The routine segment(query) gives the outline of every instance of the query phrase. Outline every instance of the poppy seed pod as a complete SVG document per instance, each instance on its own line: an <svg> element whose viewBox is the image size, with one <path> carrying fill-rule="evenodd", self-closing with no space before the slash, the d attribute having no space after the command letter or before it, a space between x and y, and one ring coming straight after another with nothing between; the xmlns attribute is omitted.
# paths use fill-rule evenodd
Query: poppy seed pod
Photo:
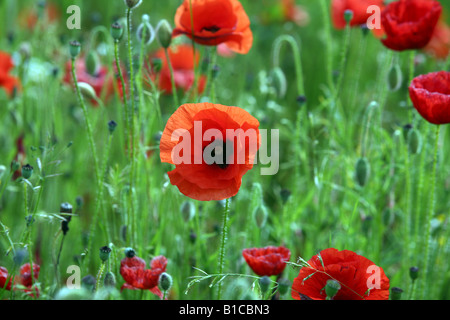
<svg viewBox="0 0 450 320"><path fill-rule="evenodd" d="M354 14L352 10L351 10L348 9L344 11L344 19L348 25L352 20L354 15Z"/></svg>
<svg viewBox="0 0 450 320"><path fill-rule="evenodd" d="M172 29L168 21L166 20L162 20L158 23L157 30L157 34L158 40L161 46L166 49L170 46L172 39Z"/></svg>
<svg viewBox="0 0 450 320"><path fill-rule="evenodd" d="M172 285L173 285L173 281L172 276L165 272L162 272L159 278L158 285L161 291L165 292L171 289Z"/></svg>
<svg viewBox="0 0 450 320"><path fill-rule="evenodd" d="M72 208L73 210L72 205L66 202L60 205L60 212L62 217L64 217L64 219L61 223L61 229L64 235L66 235L69 230L69 229L68 225L71 220Z"/></svg>
<svg viewBox="0 0 450 320"><path fill-rule="evenodd" d="M123 29L122 25L118 22L114 22L111 26L110 33L111 31L111 35L115 41L119 41L122 38L123 34Z"/></svg>
<svg viewBox="0 0 450 320"><path fill-rule="evenodd" d="M136 253L134 249L130 248L126 248L125 251L125 256L128 258L132 258L137 255L136 254Z"/></svg>
<svg viewBox="0 0 450 320"><path fill-rule="evenodd" d="M391 290L391 300L401 300L401 295L402 297L403 290L397 287L393 287Z"/></svg>
<svg viewBox="0 0 450 320"><path fill-rule="evenodd" d="M117 126L117 123L113 120L112 120L108 122L108 128L110 135L111 133L112 135L115 130Z"/></svg>
<svg viewBox="0 0 450 320"><path fill-rule="evenodd" d="M134 9L138 7L142 2L142 0L124 0L125 5L129 8L132 9Z"/></svg>
<svg viewBox="0 0 450 320"><path fill-rule="evenodd" d="M69 52L71 56L73 59L77 57L81 50L81 46L79 42L77 41L71 41L69 44Z"/></svg>
<svg viewBox="0 0 450 320"><path fill-rule="evenodd" d="M337 294L341 288L341 286L339 282L335 280L329 279L331 280L328 280L325 287L325 291L327 296L327 300L332 300Z"/></svg>
<svg viewBox="0 0 450 320"><path fill-rule="evenodd" d="M412 281L413 279L413 281L417 279L419 275L419 268L417 267L411 267L409 271L409 274Z"/></svg>
<svg viewBox="0 0 450 320"><path fill-rule="evenodd" d="M17 171L20 167L20 163L18 161L14 160L11 163L11 172L13 172Z"/></svg>
<svg viewBox="0 0 450 320"><path fill-rule="evenodd" d="M22 167L22 176L24 179L28 179L32 176L33 172L33 167L30 165L28 164Z"/></svg>
<svg viewBox="0 0 450 320"><path fill-rule="evenodd" d="M103 263L104 263L109 259L112 249L106 246L104 246L100 248L99 252L99 256Z"/></svg>
<svg viewBox="0 0 450 320"><path fill-rule="evenodd" d="M367 159L365 158L359 158L356 163L355 172L355 179L359 186L364 187L367 183L368 180L370 176L370 165Z"/></svg>
<svg viewBox="0 0 450 320"><path fill-rule="evenodd" d="M155 37L155 32L152 26L149 22L150 18L147 14L144 14L142 18L142 22L139 26L137 30L137 37L140 42L142 42L143 41L145 45L148 45L153 42L153 41Z"/></svg>
<svg viewBox="0 0 450 320"><path fill-rule="evenodd" d="M408 149L411 154L419 154L421 150L422 146L422 137L419 131L414 129L412 129L408 131L407 137L407 141Z"/></svg>

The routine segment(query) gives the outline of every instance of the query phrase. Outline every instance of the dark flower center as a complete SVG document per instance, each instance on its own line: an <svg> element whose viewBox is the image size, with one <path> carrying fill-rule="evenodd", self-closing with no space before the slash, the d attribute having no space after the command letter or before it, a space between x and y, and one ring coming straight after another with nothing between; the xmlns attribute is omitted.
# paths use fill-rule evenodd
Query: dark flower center
<svg viewBox="0 0 450 320"><path fill-rule="evenodd" d="M215 33L220 30L220 28L214 25L212 26L203 28L203 30L209 31L210 32Z"/></svg>
<svg viewBox="0 0 450 320"><path fill-rule="evenodd" d="M209 144L208 147L213 148L210 153L211 154L204 154L204 159L207 164L211 165L215 165L219 167L221 169L226 169L229 165L227 160L229 156L226 149L227 144L223 141L218 141L216 140Z"/></svg>

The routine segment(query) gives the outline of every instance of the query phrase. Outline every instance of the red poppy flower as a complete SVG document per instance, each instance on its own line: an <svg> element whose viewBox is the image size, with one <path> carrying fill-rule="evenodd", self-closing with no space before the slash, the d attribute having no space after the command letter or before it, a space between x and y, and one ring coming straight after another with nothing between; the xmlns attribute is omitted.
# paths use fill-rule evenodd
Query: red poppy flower
<svg viewBox="0 0 450 320"><path fill-rule="evenodd" d="M381 14L381 20L382 26L387 37L381 40L384 45L388 48L396 51L400 51L412 49L422 49L427 45L431 38L442 11L442 6L438 1L432 0L401 0L392 2L385 7Z"/></svg>
<svg viewBox="0 0 450 320"><path fill-rule="evenodd" d="M433 124L446 124L450 123L450 72L441 71L418 76L412 80L409 89L410 97L414 106L421 116L429 122Z"/></svg>
<svg viewBox="0 0 450 320"><path fill-rule="evenodd" d="M292 288L292 297L298 300L305 299L322 300L326 299L325 287L328 280L332 279L339 282L341 288L333 299L336 300L387 300L389 297L389 280L386 276L382 268L377 266L371 261L364 257L348 250L339 251L333 248L329 248L312 257L308 262L309 266L301 269L298 276L294 280Z"/></svg>
<svg viewBox="0 0 450 320"><path fill-rule="evenodd" d="M366 13L369 6L375 5L383 9L384 4L384 0L333 0L331 6L331 12L333 24L336 29L344 29L346 26L346 22L344 16L345 11L350 9L353 13L353 17L350 22L350 26L358 26L367 24L367 21L372 14L373 13Z"/></svg>
<svg viewBox="0 0 450 320"><path fill-rule="evenodd" d="M229 48L237 53L244 54L248 53L252 45L253 37L250 27L250 21L241 3L237 0L185 0L176 12L175 19L175 28L173 31L173 37L184 34L196 42L205 45L217 45L221 43L226 43ZM192 5L193 28L192 30L190 4Z"/></svg>
<svg viewBox="0 0 450 320"><path fill-rule="evenodd" d="M12 69L15 66L11 57L8 53L0 51L0 87L4 89L10 98L15 90L19 88L20 84L19 80L15 77L10 75L9 73Z"/></svg>
<svg viewBox="0 0 450 320"><path fill-rule="evenodd" d="M281 4L284 18L285 21L291 21L298 25L299 26L304 26L308 24L309 20L309 14L305 10L303 7L296 5L295 0L281 0Z"/></svg>
<svg viewBox="0 0 450 320"><path fill-rule="evenodd" d="M77 77L77 81L86 83L90 85L94 90L98 98L102 98L104 93L106 99L110 98L114 93L115 88L114 80L116 82L120 97L122 97L123 93L121 82L119 78L114 79L113 75L110 74L107 67L103 65L100 65L96 73L94 74L89 73L86 66L86 62L84 58L80 58L75 61L75 72ZM66 71L64 76L63 81L68 84L72 84L72 63L70 60L66 65ZM91 102L95 105L98 104L94 101ZM126 73L122 72L125 78Z"/></svg>
<svg viewBox="0 0 450 320"><path fill-rule="evenodd" d="M436 58L436 59L445 60L448 56L450 52L450 28L445 22L441 20L437 25L435 29L432 37L430 41L424 49L424 51Z"/></svg>
<svg viewBox="0 0 450 320"><path fill-rule="evenodd" d="M169 48L168 52L170 61L172 65L174 76L175 87L186 92L191 88L194 82L194 66L198 65L200 57L198 51L196 52L194 58L194 51L191 45L182 44L175 47ZM158 86L160 90L170 94L172 93L171 75L169 66L166 59L164 49L160 49L154 54L152 58L161 59L162 65L159 75L159 79ZM198 80L198 93L200 94L204 91L206 82L206 77L202 75ZM155 72L152 72L152 79L155 80L156 76Z"/></svg>
<svg viewBox="0 0 450 320"><path fill-rule="evenodd" d="M162 292L159 290L158 285L159 276L166 271L167 259L163 256L158 256L152 259L150 265L151 269L145 269L146 265L144 260L136 256L131 258L127 257L121 260L120 273L126 282L122 287L122 289L130 289L135 290L139 289L144 290L148 290L162 298Z"/></svg>
<svg viewBox="0 0 450 320"><path fill-rule="evenodd" d="M160 161L176 165L175 169L168 173L171 183L177 186L181 193L191 198L202 201L217 200L222 200L236 195L240 187L243 175L253 167L254 159L260 144L259 122L242 108L209 103L200 103L196 104L185 104L179 107L169 119L163 132L160 143ZM210 158L204 158L205 153Z"/></svg>
<svg viewBox="0 0 450 320"><path fill-rule="evenodd" d="M289 261L291 253L287 248L281 246L281 247L268 246L263 248L258 248L244 249L242 254L247 263L250 267L257 275L262 276L267 276L278 275L282 273L286 266L286 261Z"/></svg>
<svg viewBox="0 0 450 320"><path fill-rule="evenodd" d="M6 282L8 278L8 271L6 268L2 267L0 267L0 291L4 288L7 290L11 290L11 285L12 283L10 278L9 281L7 285L6 284ZM6 285L6 287L4 286Z"/></svg>

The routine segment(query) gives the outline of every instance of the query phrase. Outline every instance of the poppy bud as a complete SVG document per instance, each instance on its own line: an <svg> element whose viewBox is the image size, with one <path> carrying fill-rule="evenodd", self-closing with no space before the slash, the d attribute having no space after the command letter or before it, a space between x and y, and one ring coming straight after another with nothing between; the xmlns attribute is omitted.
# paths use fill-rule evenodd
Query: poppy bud
<svg viewBox="0 0 450 320"><path fill-rule="evenodd" d="M407 139L408 149L411 154L419 154L421 150L422 144L422 137L419 131L414 129L409 130L409 131L407 135Z"/></svg>
<svg viewBox="0 0 450 320"><path fill-rule="evenodd" d="M400 67L398 63L395 63L389 70L387 77L387 81L388 87L390 91L398 91L401 87L403 80L403 75Z"/></svg>
<svg viewBox="0 0 450 320"><path fill-rule="evenodd" d="M413 279L413 281L417 279L419 275L419 268L417 267L411 267L409 271L410 277L412 281Z"/></svg>
<svg viewBox="0 0 450 320"><path fill-rule="evenodd" d="M83 82L78 82L77 84L79 88L81 93L85 98L90 100L93 99L97 99L97 96L94 89L93 88L90 84Z"/></svg>
<svg viewBox="0 0 450 320"><path fill-rule="evenodd" d="M401 300L401 295L402 297L403 290L397 287L393 287L391 290L391 300Z"/></svg>
<svg viewBox="0 0 450 320"><path fill-rule="evenodd" d="M81 46L79 42L77 41L71 41L69 44L69 52L71 56L73 59L77 57L81 50Z"/></svg>
<svg viewBox="0 0 450 320"><path fill-rule="evenodd" d="M110 272L105 273L104 284L105 287L109 287L114 288L116 285L116 279L114 273Z"/></svg>
<svg viewBox="0 0 450 320"><path fill-rule="evenodd" d="M356 166L355 177L356 181L361 187L365 186L370 176L370 165L367 159L365 158L361 158L357 160Z"/></svg>
<svg viewBox="0 0 450 320"><path fill-rule="evenodd" d="M97 53L93 50L89 52L85 59L86 70L90 75L95 76L97 75L100 67L100 60Z"/></svg>
<svg viewBox="0 0 450 320"><path fill-rule="evenodd" d="M353 18L354 14L352 10L347 9L347 10L344 11L344 20L345 20L347 24L349 24Z"/></svg>
<svg viewBox="0 0 450 320"><path fill-rule="evenodd" d="M123 28L121 24L117 22L114 22L111 26L110 33L111 31L111 35L115 41L119 41L122 38L123 34Z"/></svg>
<svg viewBox="0 0 450 320"><path fill-rule="evenodd" d="M128 6L128 8L133 9L138 7L142 2L142 0L124 0L126 6Z"/></svg>
<svg viewBox="0 0 450 320"><path fill-rule="evenodd" d="M267 208L262 204L261 204L255 208L253 212L253 218L258 228L263 228L265 225L267 220L268 212Z"/></svg>
<svg viewBox="0 0 450 320"><path fill-rule="evenodd" d="M184 221L187 222L191 220L195 215L195 205L190 201L186 201L184 202L183 202L180 208Z"/></svg>
<svg viewBox="0 0 450 320"><path fill-rule="evenodd" d="M24 248L22 248L15 251L13 259L15 265L18 266L22 265L23 261L24 262L28 255L28 250ZM1 287L0 285L0 289L1 291Z"/></svg>
<svg viewBox="0 0 450 320"><path fill-rule="evenodd" d="M135 250L132 248L126 248L125 251L125 256L128 258L133 258L136 254Z"/></svg>
<svg viewBox="0 0 450 320"><path fill-rule="evenodd" d="M28 164L22 167L22 176L24 179L28 179L32 176L33 172L33 167L30 165Z"/></svg>
<svg viewBox="0 0 450 320"><path fill-rule="evenodd" d="M327 300L331 300L336 296L338 292L341 288L341 286L339 282L335 280L330 280L332 279L328 280L326 285L325 287L325 291L327 296Z"/></svg>
<svg viewBox="0 0 450 320"><path fill-rule="evenodd" d="M157 32L158 40L162 47L166 49L170 46L172 38L172 29L168 21L166 20L161 20L158 24L157 28Z"/></svg>
<svg viewBox="0 0 450 320"><path fill-rule="evenodd" d="M14 160L11 163L11 172L13 172L17 171L20 167L20 163L18 161Z"/></svg>
<svg viewBox="0 0 450 320"><path fill-rule="evenodd" d="M117 123L113 120L112 120L108 122L108 128L110 135L111 133L112 135L115 130L117 126Z"/></svg>
<svg viewBox="0 0 450 320"><path fill-rule="evenodd" d="M121 239L123 242L126 242L127 236L127 227L126 225L122 225L120 229L120 233Z"/></svg>
<svg viewBox="0 0 450 320"><path fill-rule="evenodd" d="M271 281L269 277L268 276L264 276L259 279L259 283L261 290L262 293L264 294L269 288L271 284Z"/></svg>
<svg viewBox="0 0 450 320"><path fill-rule="evenodd" d="M285 95L287 91L287 82L286 77L283 71L278 67L275 67L271 72L270 77L272 85L276 91L279 98L283 98Z"/></svg>
<svg viewBox="0 0 450 320"><path fill-rule="evenodd" d="M103 263L104 263L109 259L111 251L111 248L107 247L108 246L104 246L100 248L99 252L99 256Z"/></svg>
<svg viewBox="0 0 450 320"><path fill-rule="evenodd" d="M155 32L153 28L149 22L149 16L145 13L142 18L142 22L139 26L137 30L137 37L140 42L142 42L143 41L145 45L149 45L154 40L155 36Z"/></svg>
<svg viewBox="0 0 450 320"><path fill-rule="evenodd" d="M278 281L278 290L281 296L282 296L288 292L288 291L291 287L291 282L287 279L283 278Z"/></svg>
<svg viewBox="0 0 450 320"><path fill-rule="evenodd" d="M96 283L96 279L95 277L91 275L86 275L88 276L83 277L81 281L81 286L89 291L93 291L95 288Z"/></svg>
<svg viewBox="0 0 450 320"><path fill-rule="evenodd" d="M368 34L370 30L367 25L368 24L362 24L361 27L361 29L363 36L367 36L367 34Z"/></svg>
<svg viewBox="0 0 450 320"><path fill-rule="evenodd" d="M160 276L158 282L158 286L162 292L165 292L171 289L173 282L172 276L165 272L162 272Z"/></svg>

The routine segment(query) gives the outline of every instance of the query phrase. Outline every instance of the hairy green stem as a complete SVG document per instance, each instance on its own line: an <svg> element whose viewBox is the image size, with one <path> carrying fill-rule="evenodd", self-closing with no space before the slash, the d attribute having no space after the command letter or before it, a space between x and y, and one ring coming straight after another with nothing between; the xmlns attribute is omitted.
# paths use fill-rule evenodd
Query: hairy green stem
<svg viewBox="0 0 450 320"><path fill-rule="evenodd" d="M174 73L173 68L167 48L164 48L165 55L168 67L169 67L171 80L172 89L172 93L174 101L175 106L178 107L179 105L178 97L177 92L174 76Z"/></svg>
<svg viewBox="0 0 450 320"><path fill-rule="evenodd" d="M221 237L221 243L219 255L219 270L218 274L223 274L225 255L226 249L226 245L228 230L228 222L230 206L230 199L228 198L227 197L226 202L225 209L223 215L223 223ZM218 287L218 300L221 300L222 288L222 282L219 282Z"/></svg>

